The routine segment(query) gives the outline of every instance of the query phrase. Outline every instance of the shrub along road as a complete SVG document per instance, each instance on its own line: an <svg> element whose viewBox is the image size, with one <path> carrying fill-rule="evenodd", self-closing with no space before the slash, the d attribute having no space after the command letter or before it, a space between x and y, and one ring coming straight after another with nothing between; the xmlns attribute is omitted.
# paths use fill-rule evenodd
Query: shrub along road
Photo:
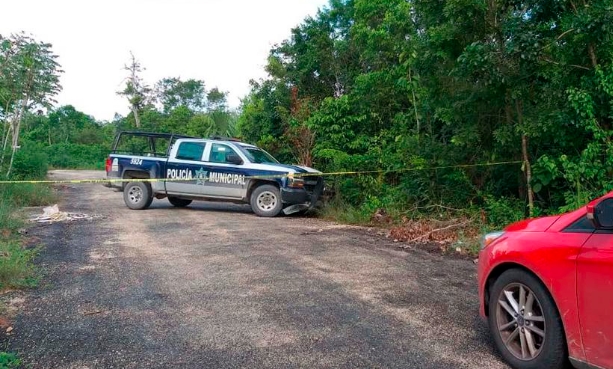
<svg viewBox="0 0 613 369"><path fill-rule="evenodd" d="M149 211L130 211L123 203L121 194L97 185L71 185L62 187L60 210L104 215L102 220L36 226L29 232L46 244L39 259L47 274L41 287L26 293L21 312L15 319L13 333L8 339L8 349L19 354L25 363L37 368L120 367L124 368L347 367L426 368L505 368L492 350L486 325L478 319L474 264L468 261L447 259L417 251L398 251L393 244L372 231L298 217L258 218L245 206L197 202L188 209L175 209L165 200L156 200ZM101 178L104 173L89 171L60 171L52 173L52 178Z"/></svg>

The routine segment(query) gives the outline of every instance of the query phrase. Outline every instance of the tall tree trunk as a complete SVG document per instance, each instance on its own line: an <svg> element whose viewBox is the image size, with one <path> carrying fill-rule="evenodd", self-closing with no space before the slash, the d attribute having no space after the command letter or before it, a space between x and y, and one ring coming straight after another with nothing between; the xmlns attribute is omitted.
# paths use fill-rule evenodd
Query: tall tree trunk
<svg viewBox="0 0 613 369"><path fill-rule="evenodd" d="M531 183L532 177L531 166L528 153L528 139L526 134L522 134L522 153L525 169L526 184L527 188L528 204L530 218L534 215L534 196Z"/></svg>
<svg viewBox="0 0 613 369"><path fill-rule="evenodd" d="M141 126L140 119L137 107L133 106L132 109L135 120L136 128L140 128Z"/></svg>
<svg viewBox="0 0 613 369"><path fill-rule="evenodd" d="M412 98L412 103L413 105L416 122L416 126L417 138L418 146L420 143L420 139L421 123L419 117L417 105L417 101L415 91L415 86L413 85L411 86ZM409 67L409 82L411 82L412 81L411 70Z"/></svg>
<svg viewBox="0 0 613 369"><path fill-rule="evenodd" d="M11 143L12 141L11 151L11 155L9 164L6 176L7 178L9 177L11 173L14 160L14 157L18 146L19 138L19 133L21 116L19 115L18 115L13 124L13 128L12 129L13 133Z"/></svg>
<svg viewBox="0 0 613 369"><path fill-rule="evenodd" d="M19 112L14 122L14 125L12 131L12 145L11 156L7 172L6 177L9 177L12 170L15 154L19 144L20 129L21 121L28 105L29 99L29 93L26 93L22 101L21 107ZM29 87L32 81L30 79Z"/></svg>
<svg viewBox="0 0 613 369"><path fill-rule="evenodd" d="M6 133L3 137L2 149L2 153L0 159L0 167L3 165L7 146L9 139L11 136L11 131L13 123L11 122L7 122L6 124L7 126Z"/></svg>
<svg viewBox="0 0 613 369"><path fill-rule="evenodd" d="M524 165L526 184L528 203L529 215L531 218L534 214L534 194L532 188L531 182L532 178L531 165L529 158L528 149L528 138L525 132L523 117L523 102L519 100L515 100L515 104L517 116L517 121L518 125L523 131L521 138L522 142L522 158Z"/></svg>
<svg viewBox="0 0 613 369"><path fill-rule="evenodd" d="M6 127L6 132L3 128L2 147L2 153L0 159L0 168L1 168L4 162L4 160L6 148L7 143L10 135L11 123L8 119L5 123ZM12 93L11 96L7 101L4 109L4 113L9 111L9 107L14 95Z"/></svg>
<svg viewBox="0 0 613 369"><path fill-rule="evenodd" d="M590 59L595 70L598 66L598 60L596 55L595 50L593 43L590 42L588 45L588 53L590 57Z"/></svg>
<svg viewBox="0 0 613 369"><path fill-rule="evenodd" d="M14 122L12 129L12 146L11 157L9 165L6 176L9 177L12 170L12 168L16 151L19 145L20 127L22 119L28 106L30 96L34 80L34 72L32 68L28 72L28 78L23 93L23 97L21 101L21 106Z"/></svg>
<svg viewBox="0 0 613 369"><path fill-rule="evenodd" d="M14 135L13 138L13 142L10 160L9 165L6 176L7 178L10 177L14 160L15 153L17 148L17 146L15 143L15 137L17 136L18 139L18 135Z"/></svg>

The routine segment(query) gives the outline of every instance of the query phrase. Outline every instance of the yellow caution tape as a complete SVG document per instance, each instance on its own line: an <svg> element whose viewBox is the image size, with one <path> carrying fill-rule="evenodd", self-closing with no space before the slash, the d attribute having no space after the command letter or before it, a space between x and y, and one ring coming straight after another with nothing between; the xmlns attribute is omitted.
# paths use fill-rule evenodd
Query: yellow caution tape
<svg viewBox="0 0 613 369"><path fill-rule="evenodd" d="M323 173L294 173L294 176L298 177L319 176L353 175L366 174L379 174L398 173L416 171L420 171L444 169L466 168L477 167L494 166L516 164L522 163L525 161L507 161L503 162L493 162L473 164L454 165L433 167L417 168L407 168L391 170L356 171L333 172Z"/></svg>
<svg viewBox="0 0 613 369"><path fill-rule="evenodd" d="M291 173L275 175L245 176L245 179L269 179L291 177L303 177L320 176L324 177L333 176L352 175L402 173L404 172L464 168L494 166L517 164L523 163L523 161L506 161L504 162L493 162L473 164L455 165L433 167L417 168L407 168L392 170L353 171L330 172L326 173L315 172L309 173ZM138 178L108 179L94 179L72 180L1 180L0 184L18 184L22 183L33 184L84 184L107 183L142 182L184 182L195 181L199 179L198 177L181 179L179 178L150 178L142 179Z"/></svg>

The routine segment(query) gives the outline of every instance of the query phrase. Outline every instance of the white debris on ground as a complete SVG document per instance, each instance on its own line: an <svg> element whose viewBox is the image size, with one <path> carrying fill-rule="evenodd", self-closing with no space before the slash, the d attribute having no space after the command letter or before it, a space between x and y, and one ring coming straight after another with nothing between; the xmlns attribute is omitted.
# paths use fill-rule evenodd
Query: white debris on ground
<svg viewBox="0 0 613 369"><path fill-rule="evenodd" d="M43 214L31 217L30 220L31 222L44 223L49 223L69 221L74 221L85 220L89 221L103 217L99 215L90 215L83 213L79 213L61 212L57 204L43 208Z"/></svg>

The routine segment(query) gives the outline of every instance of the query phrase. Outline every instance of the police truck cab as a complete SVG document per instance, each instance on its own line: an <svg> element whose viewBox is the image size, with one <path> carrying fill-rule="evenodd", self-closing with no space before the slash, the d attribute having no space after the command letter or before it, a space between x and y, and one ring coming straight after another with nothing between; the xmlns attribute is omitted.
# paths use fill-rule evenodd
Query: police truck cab
<svg viewBox="0 0 613 369"><path fill-rule="evenodd" d="M121 132L116 136L112 151L106 162L107 186L123 192L124 203L131 209L140 210L147 209L154 199L167 199L175 207L186 207L196 200L248 203L255 214L265 217L273 217L282 212L289 214L314 208L324 188L322 173L308 167L282 164L265 151L253 145L234 140L216 137L208 139L161 133L133 132Z"/></svg>

